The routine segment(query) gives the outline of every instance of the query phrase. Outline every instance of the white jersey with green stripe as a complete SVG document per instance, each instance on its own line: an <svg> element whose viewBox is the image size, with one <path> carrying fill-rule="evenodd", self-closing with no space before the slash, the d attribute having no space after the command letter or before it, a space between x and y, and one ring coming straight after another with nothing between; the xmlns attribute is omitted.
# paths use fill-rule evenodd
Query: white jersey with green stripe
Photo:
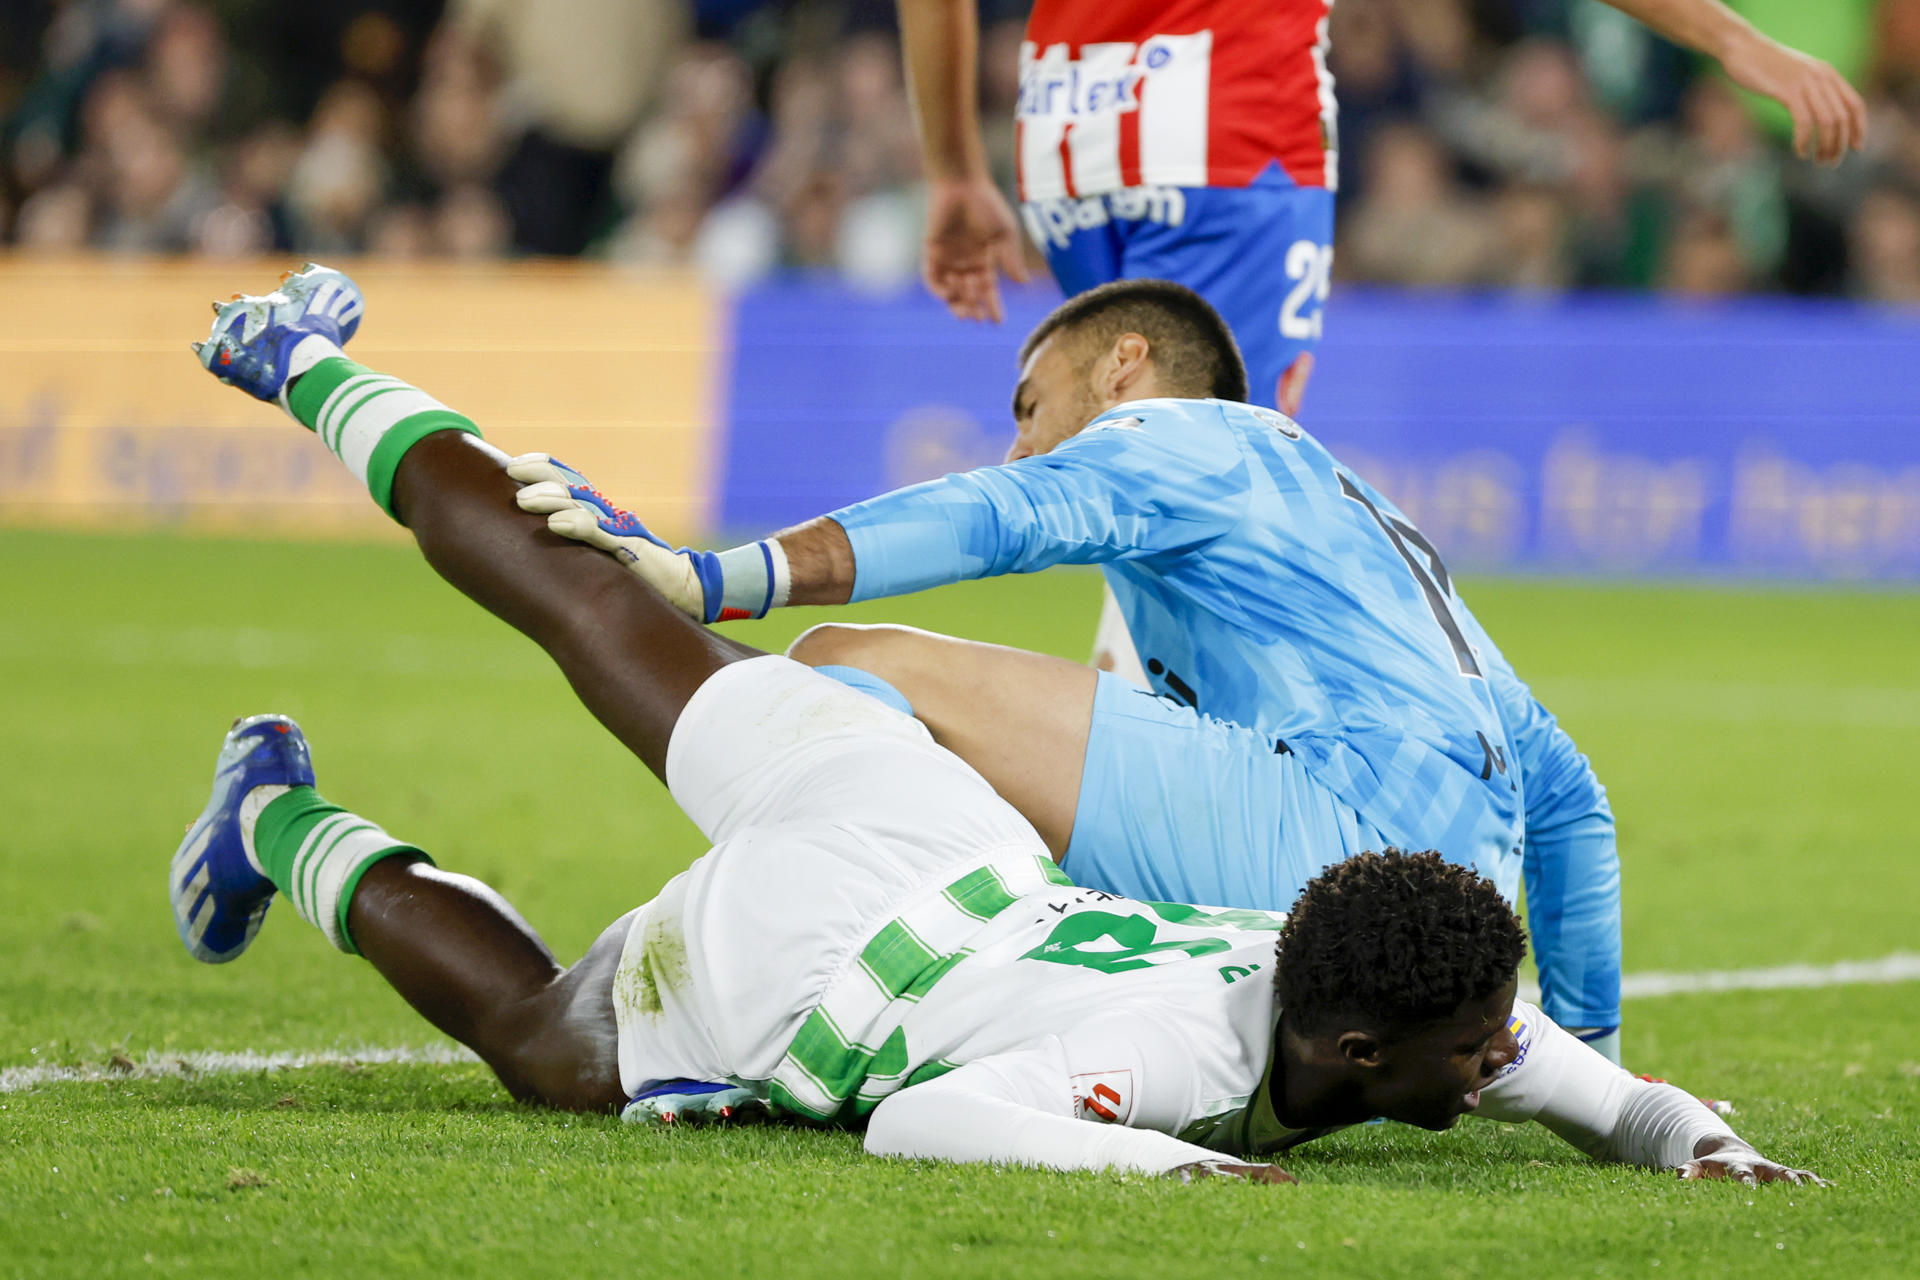
<svg viewBox="0 0 1920 1280"><path fill-rule="evenodd" d="M868 1124L866 1148L874 1154L1033 1164L1055 1168L1164 1172L1203 1162L1264 1160L1345 1126L1293 1128L1278 1117L1272 1093L1276 944L1284 917L1272 913L1141 902L1063 884L1013 897L1017 867L992 867L950 884L938 895L942 909L992 916L941 940L923 927L920 909L887 923L861 952L853 970L807 1018L765 1093L787 1112L818 1121ZM1715 1114L1675 1088L1634 1079L1521 1000L1508 1019L1517 1054L1479 1093L1479 1116L1505 1122L1537 1121L1590 1155L1666 1169L1690 1159L1700 1139L1734 1136Z"/></svg>
<svg viewBox="0 0 1920 1280"><path fill-rule="evenodd" d="M613 987L621 1079L630 1095L670 1079L734 1080L799 1118L867 1125L866 1148L876 1154L1161 1172L1226 1155L1261 1157L1322 1133L1281 1125L1266 1085L1277 1012L1273 981L1279 914L1139 902L1067 884L1032 827L916 721L782 657L762 657L729 665L701 686L677 722L665 769L675 799L716 846L632 915ZM1703 1137L1732 1132L1677 1089L1634 1080L1524 1003L1514 1006L1518 1058L1481 1092L1481 1116L1538 1121L1594 1155L1672 1168Z"/></svg>
<svg viewBox="0 0 1920 1280"><path fill-rule="evenodd" d="M1003 868L986 868L962 878L883 927L861 953L858 963L808 1016L769 1085L769 1098L788 1112L819 1121L857 1122L898 1089L935 1078L965 1063L1047 1043L1064 1046L1073 1110L1083 1118L1175 1132L1243 1106L1265 1071L1275 1014L1272 974L1280 915L1138 902L1068 884L1050 863L1041 864L1051 886L1016 896L1017 879Z"/></svg>
<svg viewBox="0 0 1920 1280"><path fill-rule="evenodd" d="M1141 1080L1165 1080L1146 1107L1157 1117L1195 1119L1243 1101L1262 1074L1271 1035L1276 914L1145 904L1071 886L1032 827L973 770L936 744L920 722L787 659L765 656L731 665L708 680L683 711L669 748L666 775L677 802L716 845L633 915L613 990L623 1083L631 1095L669 1079L734 1080L794 1116L825 1123L859 1123L889 1096L976 1060L1072 1034L1086 1116L1133 1114ZM1132 1020L1124 1036L1112 1032L1120 1016Z"/></svg>

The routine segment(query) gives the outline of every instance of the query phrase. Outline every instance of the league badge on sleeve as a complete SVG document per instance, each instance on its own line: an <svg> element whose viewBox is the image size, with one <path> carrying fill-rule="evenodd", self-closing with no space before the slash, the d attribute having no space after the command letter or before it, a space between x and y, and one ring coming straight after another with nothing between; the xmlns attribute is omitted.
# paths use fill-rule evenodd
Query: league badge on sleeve
<svg viewBox="0 0 1920 1280"><path fill-rule="evenodd" d="M1070 1078L1074 1097L1074 1114L1077 1119L1124 1125L1131 1119L1135 1099L1133 1071L1125 1068L1076 1074Z"/></svg>
<svg viewBox="0 0 1920 1280"><path fill-rule="evenodd" d="M1508 1030L1515 1038L1517 1049L1514 1059L1500 1071L1496 1079L1503 1079L1517 1071L1525 1061L1530 1051L1532 1036L1532 1024L1517 1010L1509 1017Z"/></svg>

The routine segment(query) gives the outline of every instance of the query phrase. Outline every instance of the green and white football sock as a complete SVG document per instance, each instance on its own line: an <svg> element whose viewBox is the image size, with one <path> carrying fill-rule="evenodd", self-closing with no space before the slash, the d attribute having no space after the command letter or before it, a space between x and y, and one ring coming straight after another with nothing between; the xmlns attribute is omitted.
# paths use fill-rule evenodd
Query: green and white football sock
<svg viewBox="0 0 1920 1280"><path fill-rule="evenodd" d="M301 341L292 354L287 382L279 403L293 418L316 432L324 444L365 484L374 500L393 517L392 492L395 474L406 451L426 436L445 429L481 435L472 421L402 380L374 372L345 357L339 346L316 334Z"/></svg>
<svg viewBox="0 0 1920 1280"><path fill-rule="evenodd" d="M375 824L323 800L314 788L265 785L253 788L242 801L240 815L243 848L254 867L286 895L302 918L319 928L337 949L358 955L346 925L352 893L369 867L387 857L405 853L431 863L431 859L417 847L398 841Z"/></svg>

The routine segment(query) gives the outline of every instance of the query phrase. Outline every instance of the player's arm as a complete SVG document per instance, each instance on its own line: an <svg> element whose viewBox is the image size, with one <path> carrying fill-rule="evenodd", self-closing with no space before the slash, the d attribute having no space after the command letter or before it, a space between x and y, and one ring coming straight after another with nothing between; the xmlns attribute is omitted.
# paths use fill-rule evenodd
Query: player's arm
<svg viewBox="0 0 1920 1280"><path fill-rule="evenodd" d="M1503 661L1489 665L1489 676L1510 732L1526 791L1526 826L1522 860L1529 922L1547 1016L1593 1045L1611 1061L1619 1062L1621 951L1620 867L1616 849L1614 819L1604 790L1586 758L1552 716Z"/></svg>
<svg viewBox="0 0 1920 1280"><path fill-rule="evenodd" d="M959 319L1003 319L996 272L1024 282L1027 277L1018 222L989 172L978 119L977 82L979 27L975 0L897 0L908 89L920 138L928 189L927 229L923 250L923 276L928 287Z"/></svg>
<svg viewBox="0 0 1920 1280"><path fill-rule="evenodd" d="M517 498L523 509L548 513L550 529L605 549L695 617L708 621L761 616L781 605L836 604L898 595L969 579L1035 571L1059 564L1092 564L1191 549L1231 529L1243 515L1249 494L1239 453L1221 440L1210 444L1177 418L1150 427L1131 417L1123 425L1090 427L1047 454L949 476L882 495L742 547L716 553L668 546L648 532L635 516L608 503L582 476L539 454L513 460L508 472L525 485Z"/></svg>
<svg viewBox="0 0 1920 1280"><path fill-rule="evenodd" d="M1249 492L1238 453L1215 456L1200 442L1181 439L1180 423L1162 423L1146 426L1093 426L1046 454L931 481L843 509L825 520L841 528L852 552L851 600L859 601L905 594L960 580L1031 572L1061 564L1094 564L1191 551L1231 529L1245 512Z"/></svg>
<svg viewBox="0 0 1920 1280"><path fill-rule="evenodd" d="M1234 1176L1268 1182L1292 1182L1292 1178L1276 1166L1226 1161L1217 1153L1154 1130L1075 1119L1069 1077L1057 1042L1046 1047L996 1055L974 1061L936 1079L909 1087L883 1101L871 1116L864 1141L868 1153L880 1156L938 1159L966 1163L1006 1163L1069 1171L1116 1171L1193 1177Z"/></svg>
<svg viewBox="0 0 1920 1280"><path fill-rule="evenodd" d="M1674 42L1716 59L1730 78L1742 87L1780 102L1792 114L1795 153L1825 163L1836 163L1849 151L1862 147L1868 117L1863 99L1834 67L1773 40L1718 0L1606 0L1610 5L1632 16Z"/></svg>
<svg viewBox="0 0 1920 1280"><path fill-rule="evenodd" d="M1621 1061L1619 1001L1621 962L1620 876L1613 818L1601 790L1595 805L1566 816L1544 820L1537 827L1530 813L1523 863L1530 930L1540 971L1544 1002L1556 1011L1551 1015L1613 1062Z"/></svg>
<svg viewBox="0 0 1920 1280"><path fill-rule="evenodd" d="M1745 1182L1822 1183L1816 1175L1773 1162L1736 1134L1725 1121L1696 1098L1673 1085L1638 1079L1610 1062L1527 1004L1515 1003L1521 1054L1482 1094L1479 1115L1505 1121L1535 1120L1594 1158L1677 1172L1682 1178L1728 1178Z"/></svg>

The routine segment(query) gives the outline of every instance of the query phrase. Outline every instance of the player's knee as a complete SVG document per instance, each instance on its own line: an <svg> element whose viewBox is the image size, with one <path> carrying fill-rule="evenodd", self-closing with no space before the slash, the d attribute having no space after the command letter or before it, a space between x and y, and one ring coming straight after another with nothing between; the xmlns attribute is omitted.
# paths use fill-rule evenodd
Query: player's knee
<svg viewBox="0 0 1920 1280"><path fill-rule="evenodd" d="M877 645L885 645L873 633L884 629L876 626L842 623L820 623L809 628L793 641L785 655L810 667L833 665L860 666L860 656L874 652Z"/></svg>
<svg viewBox="0 0 1920 1280"><path fill-rule="evenodd" d="M534 996L494 1010L477 1029L481 1055L515 1100L571 1111L604 1111L616 1109L625 1096L618 1083L617 1028L609 1010L606 1017L582 1015L578 992L564 975Z"/></svg>

